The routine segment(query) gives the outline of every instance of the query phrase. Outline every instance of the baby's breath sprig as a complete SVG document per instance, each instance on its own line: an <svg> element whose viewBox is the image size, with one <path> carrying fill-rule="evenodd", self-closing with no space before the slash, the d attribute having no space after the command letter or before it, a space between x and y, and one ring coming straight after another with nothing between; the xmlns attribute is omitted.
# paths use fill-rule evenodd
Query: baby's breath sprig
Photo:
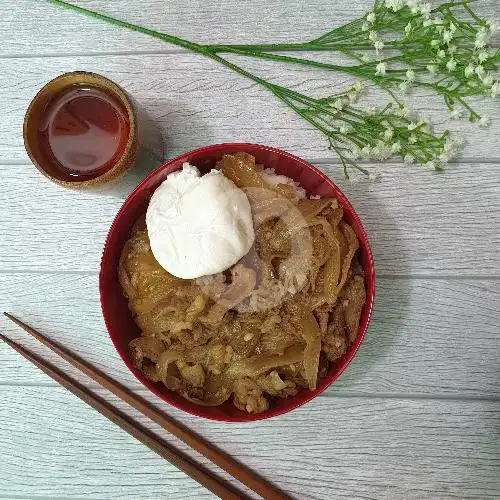
<svg viewBox="0 0 500 500"><path fill-rule="evenodd" d="M224 58L219 53L225 51L214 46L200 44L123 21L71 4L62 0L47 0L50 2L121 27L145 34L198 53L215 61L262 86L271 92L281 101L318 130L324 134L328 141L330 149L339 155L347 179L354 170L372 177L375 176L357 162L361 159L384 160L394 156L401 156L406 163L417 163L424 164L438 171L444 169L444 164L455 155L460 145L459 141L450 139L447 131L440 135L433 134L427 122L417 119L396 99L399 106L394 110L392 102L380 109L366 110L354 105L363 91L363 84L358 81L351 89L323 98L315 98L286 87L275 84L252 73ZM388 72L386 60L380 60L376 65L372 80L382 83ZM364 22L374 24L379 13L376 9L373 14L367 15ZM260 51L256 57L287 57ZM376 45L377 37L369 35L374 43L375 50L382 50L382 44ZM367 64L360 76L375 64ZM409 80L414 75L406 69L406 76ZM244 55L253 55L255 52L250 51ZM240 51L234 48L227 51ZM314 62L297 59L299 61Z"/></svg>
<svg viewBox="0 0 500 500"><path fill-rule="evenodd" d="M489 47L490 38L498 30L495 21L482 19L470 7L471 0L451 1L432 8L429 2L418 0L376 0L372 11L309 42L248 45L210 45L211 51L236 53L249 56L304 65L351 74L372 81L381 87L405 93L413 87L421 87L433 90L441 95L449 111L457 117L465 110L471 121L481 120L480 116L465 99L478 95L489 95L495 98L500 92L500 85L496 74L500 52ZM335 65L273 52L290 51L331 51L342 53L355 61L355 65Z"/></svg>
<svg viewBox="0 0 500 500"><path fill-rule="evenodd" d="M281 86L274 85L272 90L275 95L326 136L330 147L340 158L346 178L350 178L350 171L354 169L369 176L369 171L357 163L360 159L382 161L394 156L401 156L406 164L419 163L438 171L442 171L446 163L457 154L461 141L457 138L450 138L448 131L440 135L433 134L427 122L417 118L415 114L406 108L393 107L392 102L380 109L366 110L354 105L363 91L362 82L357 82L351 90L324 98L317 99Z"/></svg>

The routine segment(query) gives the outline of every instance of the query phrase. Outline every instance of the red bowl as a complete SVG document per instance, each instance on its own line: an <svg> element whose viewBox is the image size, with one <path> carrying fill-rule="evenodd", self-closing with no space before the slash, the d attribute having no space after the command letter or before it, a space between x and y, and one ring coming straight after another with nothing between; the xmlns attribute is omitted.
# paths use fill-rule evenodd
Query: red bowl
<svg viewBox="0 0 500 500"><path fill-rule="evenodd" d="M374 268L372 255L366 234L356 213L344 195L332 181L312 165L286 152L266 146L251 144L221 144L201 148L173 159L157 169L141 182L128 197L115 217L108 234L102 257L99 283L102 312L111 339L125 364L144 385L160 398L178 408L198 416L221 421L252 421L280 415L300 406L317 396L335 381L351 361L363 339L371 316L374 299ZM133 366L128 354L128 343L140 334L129 310L118 280L117 269L121 252L135 222L146 211L149 200L155 190L167 177L171 173L181 168L184 161L197 166L204 173L214 167L216 162L225 154L234 153L244 151L254 156L257 162L297 181L311 195L319 195L323 197L335 197L343 208L346 220L354 229L360 241L360 260L365 272L367 296L356 339L344 355L331 366L328 375L321 380L316 391L303 390L292 398L275 400L268 411L253 416L237 409L230 400L219 407L205 407L193 404L177 394L168 390L163 384L150 382Z"/></svg>

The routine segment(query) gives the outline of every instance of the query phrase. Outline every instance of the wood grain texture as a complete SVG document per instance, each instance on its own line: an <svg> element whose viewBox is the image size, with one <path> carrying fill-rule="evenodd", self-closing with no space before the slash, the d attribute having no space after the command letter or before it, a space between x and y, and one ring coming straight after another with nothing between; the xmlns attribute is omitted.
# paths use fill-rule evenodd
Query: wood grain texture
<svg viewBox="0 0 500 500"><path fill-rule="evenodd" d="M455 164L442 176L426 170L387 163L378 167L382 175L380 181L372 185L366 182L353 185L346 181L338 165L320 162L317 166L337 183L352 202L368 233L374 254L377 274L382 275L500 276L500 164L480 163ZM0 242L0 269L4 271L58 271L97 272L105 237L113 219L122 202L119 197L104 196L61 189L43 178L31 164L0 165L0 221L3 236ZM123 186L130 190L139 179L135 178L134 183Z"/></svg>
<svg viewBox="0 0 500 500"><path fill-rule="evenodd" d="M369 0L358 2L311 0L304 2L291 2L287 0L274 0L270 11L267 0L246 0L240 3L229 0L192 0L188 2L177 2L161 0L143 0L139 2L127 0L71 0L71 3L149 28L166 32L201 43L252 43L312 39L337 26L350 21L363 14L373 3ZM166 44L143 35L124 31L54 6L43 0L18 0L10 3L0 2L0 37L3 41L1 53L10 56L20 56L104 53L127 51L133 52L177 50ZM489 0L473 8L487 16L493 15L495 11L494 0Z"/></svg>
<svg viewBox="0 0 500 500"><path fill-rule="evenodd" d="M295 33L303 34L306 39L318 36L332 27L363 14L366 8L361 2L356 5L339 4L336 8L321 0L297 3L281 0L273 2L271 16L268 10L269 4L264 0L254 0L236 3L230 0L214 1L166 2L162 0L146 0L139 3L126 0L115 0L111 2L104 0L76 0L71 3L149 28L163 31L201 43L235 42L240 43L262 42L271 40L286 41ZM0 27L0 34L16 32L18 37L17 41L7 39L3 51L8 55L27 54L94 53L124 51L162 51L173 50L172 46L136 33L127 33L122 30L108 26L100 21L87 18L41 1L19 0L13 5L1 4L0 17L4 19ZM31 13L28 22L22 22L26 11ZM92 39L84 35L90 31L93 35ZM35 35L34 26L42 36ZM62 38L66 43L61 45Z"/></svg>
<svg viewBox="0 0 500 500"><path fill-rule="evenodd" d="M349 398L335 400L321 397L290 414L263 422L236 424L216 423L188 416L171 408L165 410L212 441L298 499L360 498L495 498L500 484L498 465L500 458L498 417L500 402L423 401ZM0 483L12 495L39 495L56 499L61 497L110 498L208 498L207 493L169 465L59 387L27 388L9 388L1 387L0 426L5 431L0 434ZM16 415L14 426L11 416Z"/></svg>
<svg viewBox="0 0 500 500"><path fill-rule="evenodd" d="M367 336L352 364L326 394L333 397L345 394L427 396L500 398L500 336L497 331L500 320L500 293L497 280L399 279L380 279L377 284L375 311ZM100 312L96 276L46 275L5 275L0 275L0 288L5 294L2 306L36 329L60 342L114 378L131 387L137 387L138 383L123 364L110 342ZM45 377L27 363L19 361L19 357L6 346L0 344L0 384L37 384L46 381ZM0 320L0 328L14 339L27 339L27 335L2 316ZM50 351L42 350L32 340L28 343L47 356ZM59 360L51 354L50 359Z"/></svg>
<svg viewBox="0 0 500 500"><path fill-rule="evenodd" d="M214 62L195 54L168 54L27 58L3 59L0 75L0 101L3 111L0 115L0 162L28 161L21 133L24 113L33 97L44 84L61 73L77 70L92 71L111 78L129 92L158 125L165 139L168 158L201 146L223 142L247 142L262 143L282 148L308 159L334 157L327 147L326 139L264 88ZM463 157L478 159L500 157L493 139L500 134L499 121L495 120L487 131L465 121L450 121L440 98L432 93L420 90L408 98L414 110L430 118L438 132L445 129L466 135L468 143L463 152ZM296 67L245 58L243 66L271 80L317 96L327 96L347 88L355 79L322 70L313 71L305 67ZM499 106L497 101L487 98L473 103L476 109L485 115L494 116L498 114ZM387 97L372 89L360 104L367 107L387 102Z"/></svg>
<svg viewBox="0 0 500 500"><path fill-rule="evenodd" d="M486 131L462 122L449 122L438 98L422 91L408 98L416 110L430 117L437 129L463 132L469 143L461 158L444 176L398 164L368 165L381 171L381 182L350 185L344 179L323 138L261 88L210 61L165 43L60 9L43 0L0 1L0 305L71 348L255 470L300 499L361 498L419 499L500 498L500 187L499 121ZM167 157L207 144L231 141L258 142L281 147L318 164L343 190L357 210L370 237L376 262L377 284L375 311L368 333L355 359L335 385L306 406L280 418L249 424L227 425L194 418L175 410L144 390L122 363L108 339L98 304L97 272L105 235L124 197L146 173L137 168L124 184L122 196L103 196L66 191L46 182L29 163L22 144L22 120L27 105L41 85L62 72L74 70L98 71L120 83L156 121L167 142ZM55 384L5 346L0 344L0 500L213 498L210 494ZM256 0L235 1L71 0L79 5L203 43L286 41L298 34L307 40L362 14L373 2L311 0L300 2ZM244 66L269 79L318 96L333 93L353 82L343 75L245 60ZM0 330L56 360L1 317ZM499 17L496 0L482 0L473 6L486 16ZM498 116L498 101L485 100L475 105L482 114ZM362 105L380 104L380 95L370 89Z"/></svg>

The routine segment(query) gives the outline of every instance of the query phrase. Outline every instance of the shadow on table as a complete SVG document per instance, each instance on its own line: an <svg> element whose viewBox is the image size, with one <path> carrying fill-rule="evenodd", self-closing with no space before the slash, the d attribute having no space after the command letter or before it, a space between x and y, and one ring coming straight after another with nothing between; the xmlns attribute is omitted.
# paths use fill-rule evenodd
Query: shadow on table
<svg viewBox="0 0 500 500"><path fill-rule="evenodd" d="M350 200L361 219L369 238L374 258L376 275L375 282L375 299L373 315L364 340L351 364L333 386L338 391L362 392L365 381L370 388L374 385L373 377L380 377L385 372L384 365L391 363L392 347L399 342L398 338L404 326L411 297L410 281L402 276L398 277L390 276L392 267L397 260L398 274L405 274L408 267L408 252L404 241L401 237L398 222L391 213L385 209L383 198L377 196L377 184L373 185L362 183L353 187L340 186ZM381 381L376 386L383 386L385 382ZM383 252L393 252L384 256ZM384 231L380 232L382 226Z"/></svg>
<svg viewBox="0 0 500 500"><path fill-rule="evenodd" d="M114 183L95 194L117 197L124 200L136 186L149 174L174 155L170 151L179 152L178 138L182 138L183 153L210 143L210 139L213 135L210 126L195 112L185 105L163 100L145 103L141 103L144 109L140 111L140 141L141 146L135 166Z"/></svg>

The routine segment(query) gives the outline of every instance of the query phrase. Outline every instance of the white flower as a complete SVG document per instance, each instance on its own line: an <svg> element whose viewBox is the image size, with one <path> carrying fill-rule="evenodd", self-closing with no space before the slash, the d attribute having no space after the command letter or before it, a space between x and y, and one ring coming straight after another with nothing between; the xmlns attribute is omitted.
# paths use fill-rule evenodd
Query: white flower
<svg viewBox="0 0 500 500"><path fill-rule="evenodd" d="M415 160L414 157L408 154L407 156L406 154L403 160L405 164L413 164Z"/></svg>
<svg viewBox="0 0 500 500"><path fill-rule="evenodd" d="M450 22L449 29L449 31L453 34L455 33L457 28L456 25L452 22Z"/></svg>
<svg viewBox="0 0 500 500"><path fill-rule="evenodd" d="M474 46L477 48L484 48L486 46L486 42L485 39L481 38L476 38Z"/></svg>
<svg viewBox="0 0 500 500"><path fill-rule="evenodd" d="M489 55L487 51L483 50L477 54L477 60L482 63L483 62L484 62L488 59Z"/></svg>
<svg viewBox="0 0 500 500"><path fill-rule="evenodd" d="M385 75L386 73L387 66L386 63L382 62L381 62L377 64L376 69L376 75Z"/></svg>
<svg viewBox="0 0 500 500"><path fill-rule="evenodd" d="M367 63L372 61L371 60L371 59L369 55L368 54L364 54L361 58L363 62Z"/></svg>
<svg viewBox="0 0 500 500"><path fill-rule="evenodd" d="M493 84L494 80L492 76L490 75L486 75L482 80L483 85L487 87L491 87Z"/></svg>
<svg viewBox="0 0 500 500"><path fill-rule="evenodd" d="M455 135L453 136L449 136L444 146L444 150L450 158L456 155L461 147L464 145L465 141L464 137L460 135Z"/></svg>
<svg viewBox="0 0 500 500"><path fill-rule="evenodd" d="M411 131L417 128L419 124L415 122L410 122L412 123L408 124L407 128L410 132Z"/></svg>
<svg viewBox="0 0 500 500"><path fill-rule="evenodd" d="M479 127L484 128L488 128L491 124L491 118L484 116L482 117L481 117L478 123Z"/></svg>
<svg viewBox="0 0 500 500"><path fill-rule="evenodd" d="M457 48L456 45L449 45L447 50L450 55L452 55L456 52Z"/></svg>
<svg viewBox="0 0 500 500"><path fill-rule="evenodd" d="M371 42L374 42L378 40L378 37L377 32L373 31L370 31L369 33L369 37L368 37Z"/></svg>
<svg viewBox="0 0 500 500"><path fill-rule="evenodd" d="M489 19L485 21L489 29L489 31L491 34L495 34L498 30L498 26L496 21L493 19Z"/></svg>
<svg viewBox="0 0 500 500"><path fill-rule="evenodd" d="M339 131L339 132L343 134L347 134L350 131L348 126L344 124L340 126Z"/></svg>
<svg viewBox="0 0 500 500"><path fill-rule="evenodd" d="M374 156L377 160L384 160L392 156L392 148L386 144L382 141L379 140L375 148L373 148L372 152Z"/></svg>
<svg viewBox="0 0 500 500"><path fill-rule="evenodd" d="M394 131L393 128L389 127L390 128L386 128L383 133L383 136L386 141L390 140L393 136L394 135Z"/></svg>
<svg viewBox="0 0 500 500"><path fill-rule="evenodd" d="M456 68L456 61L452 58L447 62L446 67L450 72L455 70Z"/></svg>
<svg viewBox="0 0 500 500"><path fill-rule="evenodd" d="M409 144L415 144L417 141L417 137L413 134L409 136L408 141Z"/></svg>
<svg viewBox="0 0 500 500"><path fill-rule="evenodd" d="M429 3L425 3L421 5L419 10L420 10L421 15L425 18L427 18L430 16L431 10L431 4Z"/></svg>
<svg viewBox="0 0 500 500"><path fill-rule="evenodd" d="M446 163L450 161L453 157L454 156L451 151L442 151L444 152L440 153L438 157L440 161Z"/></svg>
<svg viewBox="0 0 500 500"><path fill-rule="evenodd" d="M464 141L460 136L453 136L448 138L446 142L445 141L444 147L442 153L438 156L439 160L445 163L449 162L452 158L456 156L458 152Z"/></svg>
<svg viewBox="0 0 500 500"><path fill-rule="evenodd" d="M410 9L412 14L418 14L419 12L419 5L420 1L418 0L407 0L407 5Z"/></svg>
<svg viewBox="0 0 500 500"><path fill-rule="evenodd" d="M384 43L380 40L378 40L374 42L374 48L376 49L377 53L378 51L383 49L384 45Z"/></svg>
<svg viewBox="0 0 500 500"><path fill-rule="evenodd" d="M343 109L343 103L341 99L335 99L335 101L333 103L333 107L339 111Z"/></svg>
<svg viewBox="0 0 500 500"><path fill-rule="evenodd" d="M456 108L452 110L450 114L452 120L453 119L460 119L463 115L463 110L461 109Z"/></svg>
<svg viewBox="0 0 500 500"><path fill-rule="evenodd" d="M433 64L430 64L426 66L426 70L427 69L429 73L434 74L435 74L437 70L437 66Z"/></svg>
<svg viewBox="0 0 500 500"><path fill-rule="evenodd" d="M358 101L359 95L358 93L354 91L351 91L347 93L347 99L350 104L355 103Z"/></svg>
<svg viewBox="0 0 500 500"><path fill-rule="evenodd" d="M406 72L406 77L408 81L409 82L413 82L415 79L415 73L412 69L408 69Z"/></svg>
<svg viewBox="0 0 500 500"><path fill-rule="evenodd" d="M406 93L408 90L408 82L406 81L404 81L399 84L399 86L400 90L404 93Z"/></svg>
<svg viewBox="0 0 500 500"><path fill-rule="evenodd" d="M400 142L396 142L392 144L391 148L393 152L393 153L397 153L401 151L402 147Z"/></svg>
<svg viewBox="0 0 500 500"><path fill-rule="evenodd" d="M427 117L418 122L418 124L420 127L421 125L420 130L427 133L431 133L431 127L429 123L429 119Z"/></svg>
<svg viewBox="0 0 500 500"><path fill-rule="evenodd" d="M411 20L410 22L408 22L404 29L407 36L410 32L411 32L413 27L412 26Z"/></svg>
<svg viewBox="0 0 500 500"><path fill-rule="evenodd" d="M376 16L374 12L370 12L367 16L366 19L369 23L373 24L376 18Z"/></svg>
<svg viewBox="0 0 500 500"><path fill-rule="evenodd" d="M372 155L372 149L368 146L366 146L361 149L360 154L363 159L370 159Z"/></svg>
<svg viewBox="0 0 500 500"><path fill-rule="evenodd" d="M443 33L443 41L446 43L450 43L453 37L453 35L451 31L447 30L446 29Z"/></svg>
<svg viewBox="0 0 500 500"><path fill-rule="evenodd" d="M446 55L445 51L442 49L437 52L437 56L439 59L443 59Z"/></svg>
<svg viewBox="0 0 500 500"><path fill-rule="evenodd" d="M400 117L405 118L409 117L412 113L412 111L409 107L403 106L399 106L394 112L395 115Z"/></svg>
<svg viewBox="0 0 500 500"><path fill-rule="evenodd" d="M430 43L431 47L437 47L439 46L441 42L437 39L432 39Z"/></svg>
<svg viewBox="0 0 500 500"><path fill-rule="evenodd" d="M432 160L425 163L425 166L433 170L437 170L437 165L436 161Z"/></svg>
<svg viewBox="0 0 500 500"><path fill-rule="evenodd" d="M427 27L433 25L434 25L433 20L429 19L426 19L423 23L423 27Z"/></svg>
<svg viewBox="0 0 500 500"><path fill-rule="evenodd" d="M475 72L476 74L479 78L483 78L485 75L485 70L483 66L479 65L475 68Z"/></svg>
<svg viewBox="0 0 500 500"><path fill-rule="evenodd" d="M364 86L362 82L359 80L357 81L356 81L352 88L353 91L357 92L361 92L364 90Z"/></svg>
<svg viewBox="0 0 500 500"><path fill-rule="evenodd" d="M403 0L385 0L385 6L389 9L391 9L395 12L399 11L402 7L403 9L404 4Z"/></svg>
<svg viewBox="0 0 500 500"><path fill-rule="evenodd" d="M499 80L496 80L493 84L490 90L491 96L493 97L497 97L497 96L500 92L500 85Z"/></svg>
<svg viewBox="0 0 500 500"><path fill-rule="evenodd" d="M363 23L361 28L363 32L365 32L369 30L370 29L370 25L367 23L365 22Z"/></svg>
<svg viewBox="0 0 500 500"><path fill-rule="evenodd" d="M491 35L490 36L490 31L486 28L484 27L480 27L476 35L475 42L474 46L477 48L482 48L486 46L488 42Z"/></svg>
<svg viewBox="0 0 500 500"><path fill-rule="evenodd" d="M474 73L475 72L475 68L473 64L471 63L469 63L467 67L465 69L464 73L467 78L471 77Z"/></svg>

